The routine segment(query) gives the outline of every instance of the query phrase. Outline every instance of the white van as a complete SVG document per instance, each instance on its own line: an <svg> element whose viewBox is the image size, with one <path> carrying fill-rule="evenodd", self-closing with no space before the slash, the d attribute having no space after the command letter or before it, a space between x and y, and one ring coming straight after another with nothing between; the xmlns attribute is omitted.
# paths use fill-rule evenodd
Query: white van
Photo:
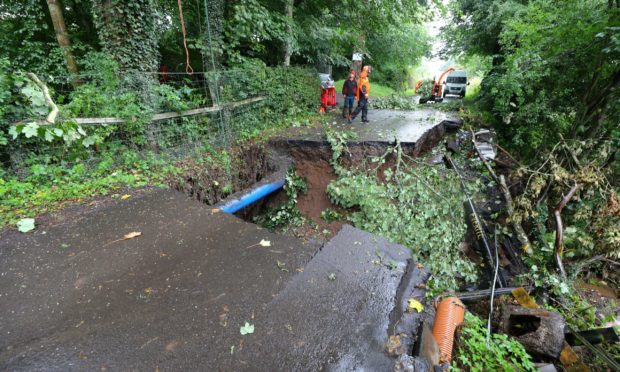
<svg viewBox="0 0 620 372"><path fill-rule="evenodd" d="M460 97L464 97L466 93L466 89L469 84L466 70L457 70L449 73L444 84L443 97L446 97L446 95L459 95Z"/></svg>

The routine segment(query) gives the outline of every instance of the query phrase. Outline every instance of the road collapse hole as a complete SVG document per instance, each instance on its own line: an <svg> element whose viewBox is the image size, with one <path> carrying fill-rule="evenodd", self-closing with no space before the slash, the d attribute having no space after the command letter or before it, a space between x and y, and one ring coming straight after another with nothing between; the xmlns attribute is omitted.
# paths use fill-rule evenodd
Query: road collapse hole
<svg viewBox="0 0 620 372"><path fill-rule="evenodd" d="M320 235L327 237L332 236L338 232L345 222L342 218L345 211L331 202L326 192L327 185L337 177L330 163L331 151L328 145L310 145L285 147L285 155L289 160L287 166L289 170L285 172L285 184L284 188L235 213L238 217L278 232L289 232L298 237L310 237Z"/></svg>
<svg viewBox="0 0 620 372"><path fill-rule="evenodd" d="M282 154L289 159L284 189L270 195L235 213L238 217L278 232L290 232L299 237L315 237L329 238L338 232L347 221L347 210L331 202L326 190L328 185L338 178L331 164L333 153L329 144L322 142L291 143L291 142L271 143L272 149ZM373 143L350 143L346 152L339 161L347 168L354 168L362 165L369 166L372 158L379 157L393 144L386 142L377 142ZM395 165L395 158L388 157L386 163L380 166L377 171L378 177L384 182L383 171ZM402 144L403 150L413 156L420 154L416 144ZM303 187L294 187L303 182Z"/></svg>
<svg viewBox="0 0 620 372"><path fill-rule="evenodd" d="M167 180L167 184L172 188L182 192L189 196L209 205L214 205L232 194L246 189L274 171L274 165L269 162L265 144L248 141L234 146L229 151L210 149L206 150L198 157L194 157L176 162L174 166L179 170L178 175Z"/></svg>

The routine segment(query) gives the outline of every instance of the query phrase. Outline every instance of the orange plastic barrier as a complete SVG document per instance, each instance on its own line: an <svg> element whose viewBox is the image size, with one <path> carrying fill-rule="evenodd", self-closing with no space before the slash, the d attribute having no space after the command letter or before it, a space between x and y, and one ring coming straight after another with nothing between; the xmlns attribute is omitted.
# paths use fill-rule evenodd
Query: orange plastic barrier
<svg viewBox="0 0 620 372"><path fill-rule="evenodd" d="M322 88L321 95L321 104L324 108L336 106L337 102L336 101L336 92L335 87L332 87L328 88Z"/></svg>

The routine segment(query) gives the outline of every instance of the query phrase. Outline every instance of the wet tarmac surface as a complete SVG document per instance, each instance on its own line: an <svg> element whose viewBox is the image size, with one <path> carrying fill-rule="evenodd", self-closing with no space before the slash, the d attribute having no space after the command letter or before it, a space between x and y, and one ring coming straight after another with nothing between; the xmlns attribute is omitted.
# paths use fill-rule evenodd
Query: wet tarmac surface
<svg viewBox="0 0 620 372"><path fill-rule="evenodd" d="M403 143L412 143L416 142L427 132L451 117L448 113L433 109L426 108L413 111L385 110L372 110L369 114L370 123L364 124L357 119L354 123L360 141L387 141L392 142L396 139Z"/></svg>
<svg viewBox="0 0 620 372"><path fill-rule="evenodd" d="M356 133L355 143L383 143L388 142L393 143L397 139L404 144L414 144L419 141L429 132L447 122L460 122L457 114L430 108L422 108L413 111L374 109L369 111L369 123L362 123L359 117L350 125L338 114L335 121L332 116L325 119L330 121L330 125L338 125L343 130L350 130ZM292 143L325 142L323 128L299 128L287 134L286 141Z"/></svg>
<svg viewBox="0 0 620 372"><path fill-rule="evenodd" d="M320 250L318 245L273 233L225 213L213 213L211 208L174 191L160 190L100 210L74 223L68 223L27 234L7 233L0 237L0 370L46 370L63 371L86 370L199 370L222 371L256 370L386 370L394 362L383 350L390 331L403 313L404 288L413 288L411 283L424 281L425 276L411 261L407 249L348 226ZM240 335L240 329L247 322L255 326L254 334ZM140 236L125 240L118 240L130 232L141 232Z"/></svg>

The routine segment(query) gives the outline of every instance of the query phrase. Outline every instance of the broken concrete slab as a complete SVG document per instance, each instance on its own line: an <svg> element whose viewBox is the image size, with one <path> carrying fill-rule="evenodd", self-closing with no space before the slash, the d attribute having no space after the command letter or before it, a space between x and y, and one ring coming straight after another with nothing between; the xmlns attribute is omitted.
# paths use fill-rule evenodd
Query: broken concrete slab
<svg viewBox="0 0 620 372"><path fill-rule="evenodd" d="M405 313L402 309L415 284L424 281L429 274L414 265L407 249L351 227L346 227L315 256L318 246L290 237L277 235L225 213L213 213L211 208L174 191L160 190L98 211L80 220L28 234L8 234L0 237L0 364L3 369L14 371L29 370L236 370L352 369L383 370L393 365L396 359L384 353L387 336L397 333L403 339L415 339L415 328L401 328L415 323L416 314ZM242 335L239 328L247 322L254 326L254 333ZM127 240L117 240L131 231L142 232L140 236Z"/></svg>
<svg viewBox="0 0 620 372"><path fill-rule="evenodd" d="M267 318L257 317L256 322L267 336L256 336L255 342L245 345L240 358L261 362L253 365L259 370L326 370L343 371L356 370L379 371L393 370L399 354L391 356L386 353L386 346L390 335L396 335L404 347L402 353L411 353L409 345L416 340L419 323L419 313L408 313L401 303L413 295L412 288L426 281L430 273L417 267L406 247L390 243L384 239L345 224L337 235L325 245L300 273L268 305L264 313ZM424 301L424 291L417 294L420 301ZM259 358L269 352L271 358ZM405 344L405 339L413 340Z"/></svg>

